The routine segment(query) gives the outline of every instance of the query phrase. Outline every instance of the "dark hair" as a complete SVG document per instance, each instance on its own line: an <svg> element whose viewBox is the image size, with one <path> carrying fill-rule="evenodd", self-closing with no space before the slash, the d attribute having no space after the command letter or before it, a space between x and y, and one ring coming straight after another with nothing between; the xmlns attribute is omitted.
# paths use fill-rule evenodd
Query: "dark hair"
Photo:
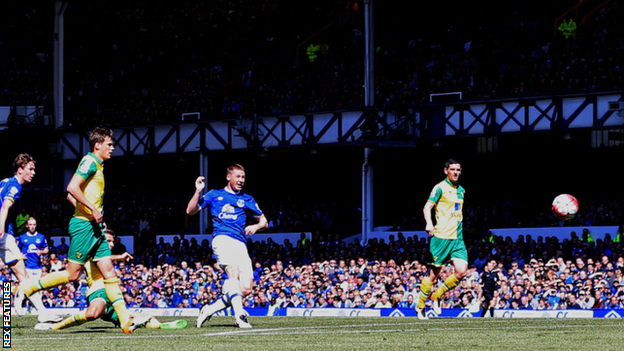
<svg viewBox="0 0 624 351"><path fill-rule="evenodd" d="M451 158L446 161L445 166L444 168L448 169L450 165L455 164L460 164L460 162L455 159Z"/></svg>
<svg viewBox="0 0 624 351"><path fill-rule="evenodd" d="M100 127L97 127L90 133L89 138L89 144L91 151L94 151L95 144L98 143L104 142L107 136L108 137L113 138L114 134L114 132L109 128L101 126L98 126Z"/></svg>
<svg viewBox="0 0 624 351"><path fill-rule="evenodd" d="M24 168L27 164L31 162L35 163L34 159L28 154L26 153L20 153L16 158L13 163L13 170L15 174L19 169Z"/></svg>

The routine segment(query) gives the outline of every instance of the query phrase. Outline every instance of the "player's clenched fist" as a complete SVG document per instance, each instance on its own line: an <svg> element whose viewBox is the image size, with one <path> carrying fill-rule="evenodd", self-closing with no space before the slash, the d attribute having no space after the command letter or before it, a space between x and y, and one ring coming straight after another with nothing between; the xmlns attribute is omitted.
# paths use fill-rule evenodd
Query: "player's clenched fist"
<svg viewBox="0 0 624 351"><path fill-rule="evenodd" d="M205 177L204 176L200 176L196 179L195 183L196 189L199 191L203 190L205 187L205 180L204 182Z"/></svg>

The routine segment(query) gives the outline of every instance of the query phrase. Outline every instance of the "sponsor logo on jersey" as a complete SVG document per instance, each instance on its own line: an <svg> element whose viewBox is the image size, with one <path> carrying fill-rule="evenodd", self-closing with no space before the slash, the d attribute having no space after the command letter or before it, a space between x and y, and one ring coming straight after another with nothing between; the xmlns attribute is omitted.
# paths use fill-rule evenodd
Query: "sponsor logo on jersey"
<svg viewBox="0 0 624 351"><path fill-rule="evenodd" d="M231 204L227 204L222 207L221 212L218 216L218 218L222 219L226 219L237 220L238 216L235 212L234 208Z"/></svg>

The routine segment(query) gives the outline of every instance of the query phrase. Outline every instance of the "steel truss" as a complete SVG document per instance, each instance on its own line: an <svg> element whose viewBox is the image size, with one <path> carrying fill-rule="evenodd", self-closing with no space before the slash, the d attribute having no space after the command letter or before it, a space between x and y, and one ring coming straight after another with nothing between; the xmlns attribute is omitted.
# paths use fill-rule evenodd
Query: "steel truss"
<svg viewBox="0 0 624 351"><path fill-rule="evenodd" d="M624 95L621 91L570 95L540 96L506 99L461 102L442 104L423 104L405 108L378 109L374 108L325 113L267 116L232 120L202 121L153 126L140 126L115 129L116 148L126 156L131 156L218 151L252 148L258 149L329 145L393 146L414 147L420 141L465 136L493 136L508 133L529 133L545 131L624 129L624 114L622 110ZM81 158L88 150L88 131L69 131L61 133L60 140L63 160Z"/></svg>

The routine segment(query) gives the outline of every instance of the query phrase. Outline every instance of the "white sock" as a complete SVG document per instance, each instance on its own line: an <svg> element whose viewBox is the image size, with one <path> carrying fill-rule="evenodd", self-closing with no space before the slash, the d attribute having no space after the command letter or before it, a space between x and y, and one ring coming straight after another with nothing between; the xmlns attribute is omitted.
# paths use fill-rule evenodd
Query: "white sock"
<svg viewBox="0 0 624 351"><path fill-rule="evenodd" d="M236 279L227 279L223 286L223 293L226 297L233 309L235 317L237 317L244 314L244 311L242 303L242 294L240 288L240 282Z"/></svg>
<svg viewBox="0 0 624 351"><path fill-rule="evenodd" d="M242 300L242 296L240 294L235 296L231 299L231 304L234 311L235 318L236 317L246 314L243 308Z"/></svg>
<svg viewBox="0 0 624 351"><path fill-rule="evenodd" d="M42 301L41 293L39 292L35 292L31 296L27 297L37 310L39 314L45 313L46 309Z"/></svg>
<svg viewBox="0 0 624 351"><path fill-rule="evenodd" d="M212 315L226 308L227 306L223 298L219 298L207 307L206 308L207 313L208 311L208 315Z"/></svg>

